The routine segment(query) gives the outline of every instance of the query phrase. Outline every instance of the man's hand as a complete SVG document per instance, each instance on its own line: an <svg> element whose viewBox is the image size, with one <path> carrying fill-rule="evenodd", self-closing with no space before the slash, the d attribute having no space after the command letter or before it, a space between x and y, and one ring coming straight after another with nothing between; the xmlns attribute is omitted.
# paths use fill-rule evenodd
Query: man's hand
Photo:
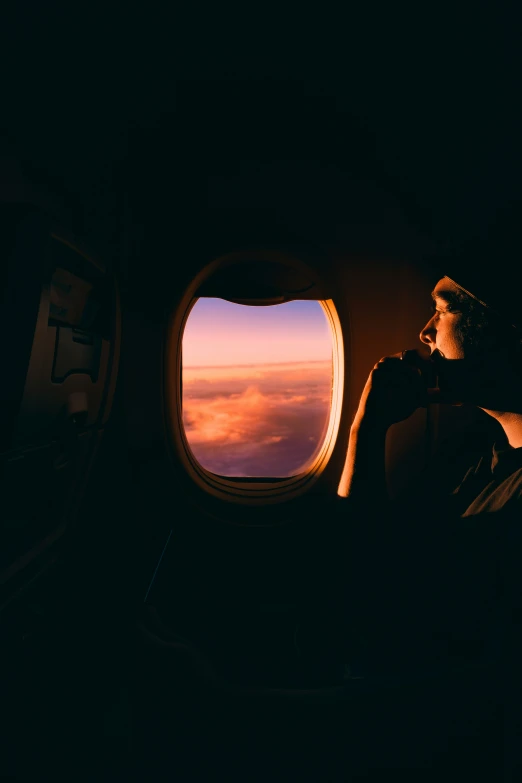
<svg viewBox="0 0 522 783"><path fill-rule="evenodd" d="M402 352L391 356L381 358L371 371L362 393L356 415L352 427L358 427L363 424L379 430L385 430L393 424L407 419L416 409L427 405L427 388L420 369L402 360Z"/></svg>
<svg viewBox="0 0 522 783"><path fill-rule="evenodd" d="M421 355L410 355L405 362L402 355L417 354L413 351L407 351L380 359L371 371L362 393L357 412L351 427L347 456L338 489L338 496L362 501L366 512L377 509L381 512L388 500L385 465L385 447L387 430L393 424L405 420L419 407L427 405L429 375L423 367L423 360Z"/></svg>

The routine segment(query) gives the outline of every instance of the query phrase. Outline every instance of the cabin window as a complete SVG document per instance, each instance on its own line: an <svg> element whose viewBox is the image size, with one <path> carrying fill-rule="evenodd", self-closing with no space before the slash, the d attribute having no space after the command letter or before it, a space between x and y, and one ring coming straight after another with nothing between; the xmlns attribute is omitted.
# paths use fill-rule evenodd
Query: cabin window
<svg viewBox="0 0 522 783"><path fill-rule="evenodd" d="M216 298L200 298L195 302L185 324L182 343L182 420L186 440L194 458L202 468L218 476L240 479L271 478L282 479L302 475L314 464L328 434L332 410L332 393L334 373L334 335L325 309L319 301L294 301L262 307L238 304Z"/></svg>

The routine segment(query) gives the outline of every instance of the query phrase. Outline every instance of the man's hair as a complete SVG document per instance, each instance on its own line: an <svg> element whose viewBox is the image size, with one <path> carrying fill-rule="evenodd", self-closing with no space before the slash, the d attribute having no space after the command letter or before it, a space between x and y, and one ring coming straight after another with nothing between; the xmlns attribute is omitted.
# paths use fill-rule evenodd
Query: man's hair
<svg viewBox="0 0 522 783"><path fill-rule="evenodd" d="M457 332L467 350L473 353L480 353L487 350L493 350L503 355L513 357L522 366L522 332L513 326L501 315L489 307L483 305L460 289L459 291L451 292L451 300L449 304L462 312L462 318L457 327Z"/></svg>

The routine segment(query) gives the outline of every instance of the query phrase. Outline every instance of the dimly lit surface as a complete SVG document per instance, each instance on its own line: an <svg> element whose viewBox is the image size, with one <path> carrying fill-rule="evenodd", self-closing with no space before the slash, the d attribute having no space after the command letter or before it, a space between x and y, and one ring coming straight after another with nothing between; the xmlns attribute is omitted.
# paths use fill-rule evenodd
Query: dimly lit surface
<svg viewBox="0 0 522 783"><path fill-rule="evenodd" d="M194 454L202 466L216 474L239 477L284 477L296 474L306 468L321 446L328 423L331 401L332 373L332 341L324 312L319 303L299 301L268 307L248 307L214 299L200 299L191 312L185 330L183 344L183 418L187 437Z"/></svg>
<svg viewBox="0 0 522 783"><path fill-rule="evenodd" d="M107 7L103 9L51 2L13 5L5 17L2 143L13 149L34 186L53 186L73 225L120 275L124 316L122 360L114 408L77 527L81 535L76 557L67 546L54 592L36 581L24 601L38 612L16 606L16 653L5 660L5 728L0 773L4 780L148 780L204 781L347 780L419 782L499 780L510 772L501 748L520 748L518 732L501 704L495 727L490 677L437 677L429 687L394 687L361 695L350 692L344 706L247 702L232 710L227 694L216 693L171 646L140 652L133 621L171 530L169 567L163 568L165 604L171 603L175 634L180 609L234 661L241 641L250 627L258 628L259 649L273 650L279 664L294 629L283 612L257 612L259 599L304 606L331 571L336 548L325 534L323 497L312 492L296 514L283 510L288 525L248 529L217 524L204 503L190 503L180 467L165 459L161 395L161 346L163 318L191 282L196 267L184 262L271 240L295 226L300 239L343 249L339 270L378 244L378 254L402 248L402 222L429 228L442 242L484 232L491 214L521 188L520 35L509 9L484 5L426 14L424 9L359 6L346 25L325 14L259 14L254 23L233 9L195 7L193 19L180 18L180 8ZM390 285L387 310L381 280L374 274L356 294L348 401L378 356L416 344L417 288L406 279L400 292ZM46 495L61 499L69 488L61 475L59 486L32 481L26 459L15 463L24 473L20 491L45 508ZM361 196L363 180L395 193L407 217ZM389 584L371 567L368 581L385 603ZM515 682L503 676L510 693L518 693L518 656ZM231 190L229 216L223 214L226 188ZM21 190L3 175L1 189ZM267 210L256 222L248 210ZM19 323L5 332L19 338ZM268 507L265 520L273 522L274 506ZM324 633L315 633L314 642L324 645ZM351 605L365 597L357 588ZM502 723L513 733L505 743Z"/></svg>

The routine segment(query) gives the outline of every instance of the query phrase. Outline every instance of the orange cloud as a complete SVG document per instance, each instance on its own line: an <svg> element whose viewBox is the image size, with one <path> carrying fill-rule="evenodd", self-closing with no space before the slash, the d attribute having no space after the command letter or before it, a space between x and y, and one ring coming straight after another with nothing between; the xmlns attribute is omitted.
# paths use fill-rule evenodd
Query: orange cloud
<svg viewBox="0 0 522 783"><path fill-rule="evenodd" d="M206 374L201 367L187 379L183 374L183 419L188 442L200 464L215 473L232 476L269 476L280 477L294 474L311 458L322 443L329 417L331 388L331 365L327 362L287 368L282 366L255 369L257 376L254 381L252 368L232 368L230 373L223 372L226 368Z"/></svg>
<svg viewBox="0 0 522 783"><path fill-rule="evenodd" d="M295 404L295 400L304 398L285 398L278 395L271 396L262 394L256 386L249 386L244 392L226 397L220 396L210 400L205 399L204 404L198 399L187 400L183 406L183 414L188 437L191 446L200 443L217 443L224 444L249 442L252 437L258 439L259 419L264 418L267 408L279 407L290 404ZM263 442L278 442L285 437L285 433L267 435Z"/></svg>

